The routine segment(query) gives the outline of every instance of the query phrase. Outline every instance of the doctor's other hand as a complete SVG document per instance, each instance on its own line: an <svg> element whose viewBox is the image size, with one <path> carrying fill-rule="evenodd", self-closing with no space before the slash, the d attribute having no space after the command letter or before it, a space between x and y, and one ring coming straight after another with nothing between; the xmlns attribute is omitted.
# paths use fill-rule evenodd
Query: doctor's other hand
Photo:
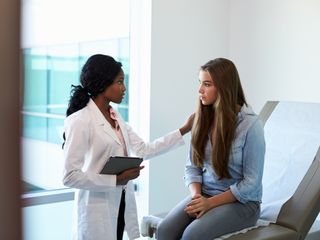
<svg viewBox="0 0 320 240"><path fill-rule="evenodd" d="M195 113L194 113L190 115L183 126L179 129L181 134L182 135L183 135L189 132L192 128L193 123L194 121Z"/></svg>
<svg viewBox="0 0 320 240"><path fill-rule="evenodd" d="M137 178L140 174L140 170L141 170L145 167L143 166L138 166L140 167L132 168L128 169L122 172L118 175L117 176L117 185L126 185L128 181Z"/></svg>

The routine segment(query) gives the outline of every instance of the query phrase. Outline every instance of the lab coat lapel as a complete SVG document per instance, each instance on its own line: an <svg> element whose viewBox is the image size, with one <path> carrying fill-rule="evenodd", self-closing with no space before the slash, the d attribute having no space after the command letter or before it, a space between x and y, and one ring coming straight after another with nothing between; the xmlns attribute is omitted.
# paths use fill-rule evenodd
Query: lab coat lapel
<svg viewBox="0 0 320 240"><path fill-rule="evenodd" d="M117 143L121 145L121 143L118 137L115 132L112 128L110 124L105 118L101 112L92 99L89 100L88 106L90 109L96 120L98 126L101 127L104 132L112 137Z"/></svg>
<svg viewBox="0 0 320 240"><path fill-rule="evenodd" d="M115 132L112 128L110 124L110 122L109 124L106 120L105 122L107 123L104 123L103 128L104 132L110 135L117 143L121 145L121 143L118 137Z"/></svg>

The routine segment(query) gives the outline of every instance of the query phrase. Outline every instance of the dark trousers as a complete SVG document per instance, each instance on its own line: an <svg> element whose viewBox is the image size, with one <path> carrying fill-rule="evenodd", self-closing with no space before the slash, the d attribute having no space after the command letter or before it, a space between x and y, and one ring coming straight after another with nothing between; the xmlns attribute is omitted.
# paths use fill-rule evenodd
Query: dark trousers
<svg viewBox="0 0 320 240"><path fill-rule="evenodd" d="M125 190L122 191L120 206L119 209L119 211L117 225L117 240L122 240L125 226L125 220L124 216L125 210Z"/></svg>

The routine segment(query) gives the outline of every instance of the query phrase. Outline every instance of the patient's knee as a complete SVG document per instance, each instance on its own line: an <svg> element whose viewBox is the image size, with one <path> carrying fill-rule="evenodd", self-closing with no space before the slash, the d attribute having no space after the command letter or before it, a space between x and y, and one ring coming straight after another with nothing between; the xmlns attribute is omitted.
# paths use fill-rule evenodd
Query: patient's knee
<svg viewBox="0 0 320 240"><path fill-rule="evenodd" d="M163 221L160 222L157 228L156 235L156 239L159 240L173 240L177 239L177 237L175 233L176 232L173 224L168 221L163 220Z"/></svg>
<svg viewBox="0 0 320 240"><path fill-rule="evenodd" d="M162 221L158 224L157 228L156 237L156 239L160 240L164 239L168 239L169 236L167 236L169 231L170 231L169 225L165 222L167 221Z"/></svg>
<svg viewBox="0 0 320 240"><path fill-rule="evenodd" d="M199 233L195 231L193 231L190 229L186 228L182 235L181 240L197 240L202 239L201 234L199 236Z"/></svg>

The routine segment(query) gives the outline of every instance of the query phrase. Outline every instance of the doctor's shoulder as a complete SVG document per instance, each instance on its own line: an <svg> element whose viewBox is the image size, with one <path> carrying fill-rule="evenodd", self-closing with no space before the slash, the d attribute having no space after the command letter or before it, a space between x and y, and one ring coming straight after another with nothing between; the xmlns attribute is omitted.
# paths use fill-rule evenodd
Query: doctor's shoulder
<svg viewBox="0 0 320 240"><path fill-rule="evenodd" d="M91 118L89 112L86 108L84 108L74 113L73 113L67 117L64 121L64 125L67 127L88 127L91 121Z"/></svg>

